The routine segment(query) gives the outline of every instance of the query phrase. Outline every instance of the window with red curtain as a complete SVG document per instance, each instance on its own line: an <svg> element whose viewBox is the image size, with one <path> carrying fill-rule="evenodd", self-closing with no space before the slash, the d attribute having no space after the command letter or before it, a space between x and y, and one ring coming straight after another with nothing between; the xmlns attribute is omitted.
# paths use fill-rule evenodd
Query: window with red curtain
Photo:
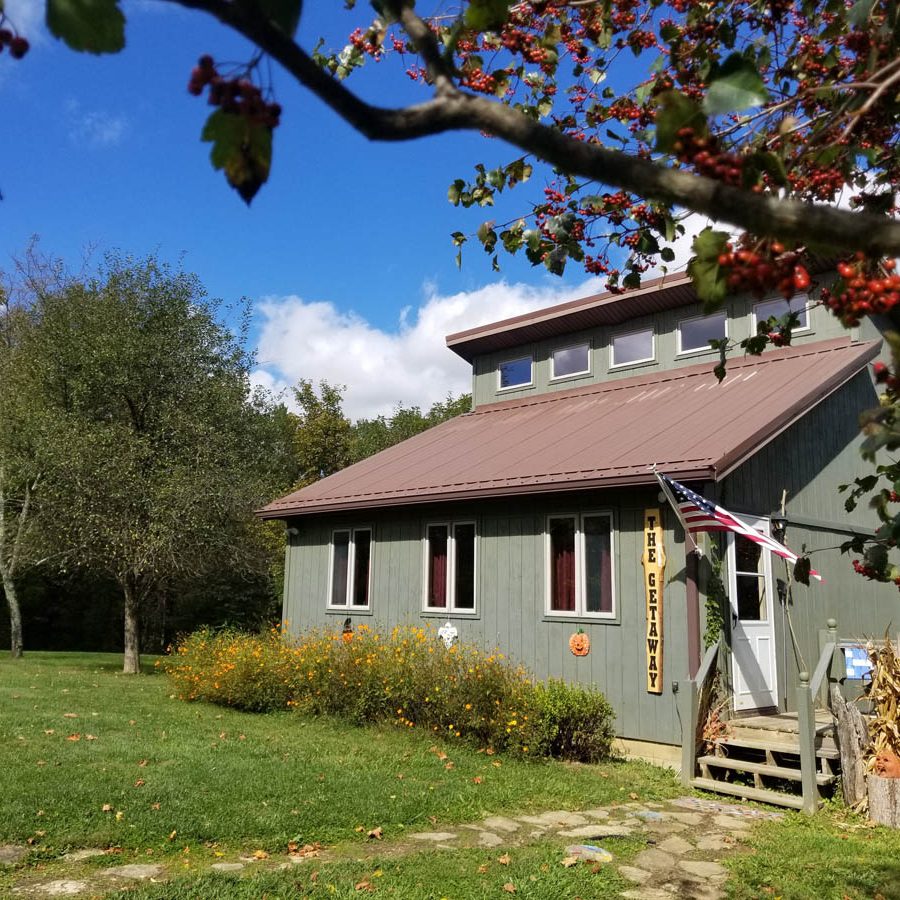
<svg viewBox="0 0 900 900"><path fill-rule="evenodd" d="M427 592L426 605L431 608L446 608L448 600L447 593L449 530L447 525L429 525L427 531Z"/></svg>
<svg viewBox="0 0 900 900"><path fill-rule="evenodd" d="M611 614L613 610L610 550L611 540L611 524L608 516L593 516L585 515L583 520L585 582L585 611L589 613L600 613Z"/></svg>
<svg viewBox="0 0 900 900"><path fill-rule="evenodd" d="M576 611L576 571L575 548L576 522L575 517L560 517L550 519L549 525L550 543L550 611L571 612Z"/></svg>

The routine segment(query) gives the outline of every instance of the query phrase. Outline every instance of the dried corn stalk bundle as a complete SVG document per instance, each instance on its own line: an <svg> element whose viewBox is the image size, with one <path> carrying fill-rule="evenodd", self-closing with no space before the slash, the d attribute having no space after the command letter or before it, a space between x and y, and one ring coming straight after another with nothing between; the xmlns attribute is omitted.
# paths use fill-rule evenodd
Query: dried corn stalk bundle
<svg viewBox="0 0 900 900"><path fill-rule="evenodd" d="M900 658L892 641L886 636L883 645L867 644L867 651L873 667L872 680L866 695L873 705L875 718L868 724L871 741L868 749L866 765L868 771L895 778L894 771L900 764Z"/></svg>

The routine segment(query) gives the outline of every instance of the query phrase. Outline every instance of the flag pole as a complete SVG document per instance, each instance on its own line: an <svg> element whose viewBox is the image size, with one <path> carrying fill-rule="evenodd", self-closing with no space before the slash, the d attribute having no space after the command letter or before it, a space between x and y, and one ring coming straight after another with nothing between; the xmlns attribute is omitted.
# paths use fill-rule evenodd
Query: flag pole
<svg viewBox="0 0 900 900"><path fill-rule="evenodd" d="M681 514L679 507L668 486L658 471L655 462L652 466L652 470L657 479L659 485L683 528L686 540L689 540L693 546L692 552L696 552L701 557L703 552L691 533L687 524Z"/></svg>

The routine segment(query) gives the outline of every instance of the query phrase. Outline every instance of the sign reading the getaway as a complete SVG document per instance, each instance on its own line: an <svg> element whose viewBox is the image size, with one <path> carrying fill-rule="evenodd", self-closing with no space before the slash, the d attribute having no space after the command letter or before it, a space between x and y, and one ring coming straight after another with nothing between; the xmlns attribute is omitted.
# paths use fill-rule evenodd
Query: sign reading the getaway
<svg viewBox="0 0 900 900"><path fill-rule="evenodd" d="M651 508L644 511L644 539L643 552L641 560L644 572L646 603L647 692L662 694L663 672L663 576L666 560L663 542L663 534L659 508Z"/></svg>

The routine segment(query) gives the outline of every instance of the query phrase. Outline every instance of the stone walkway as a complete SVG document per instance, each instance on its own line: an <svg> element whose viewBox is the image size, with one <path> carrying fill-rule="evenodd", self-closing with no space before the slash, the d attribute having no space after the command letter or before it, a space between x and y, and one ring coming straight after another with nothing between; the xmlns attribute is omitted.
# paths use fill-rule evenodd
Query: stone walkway
<svg viewBox="0 0 900 900"><path fill-rule="evenodd" d="M723 886L728 874L721 860L740 846L753 821L782 818L784 814L694 797L684 797L663 803L630 803L583 811L557 810L535 815L489 816L479 822L411 834L400 841L374 841L365 848L365 855L404 855L425 847L451 851L462 848L507 849L551 838L566 840L565 854L573 860L585 860L615 867L621 876L634 886L620 894L629 900L718 900L724 896ZM77 877L42 880L31 873L12 889L16 896L38 898L70 896L125 887L140 881L166 881L171 875L165 864L128 864L93 870L87 875L79 872ZM333 857L329 851L314 845L283 856L259 854L211 863L210 870L226 873L238 873L266 868L290 868L314 859L324 862ZM647 846L626 864L617 862L616 840L625 837L642 839ZM55 870L67 862L73 866L107 852L98 848L74 851L52 865ZM25 857L28 847L0 846L0 866L17 864Z"/></svg>

